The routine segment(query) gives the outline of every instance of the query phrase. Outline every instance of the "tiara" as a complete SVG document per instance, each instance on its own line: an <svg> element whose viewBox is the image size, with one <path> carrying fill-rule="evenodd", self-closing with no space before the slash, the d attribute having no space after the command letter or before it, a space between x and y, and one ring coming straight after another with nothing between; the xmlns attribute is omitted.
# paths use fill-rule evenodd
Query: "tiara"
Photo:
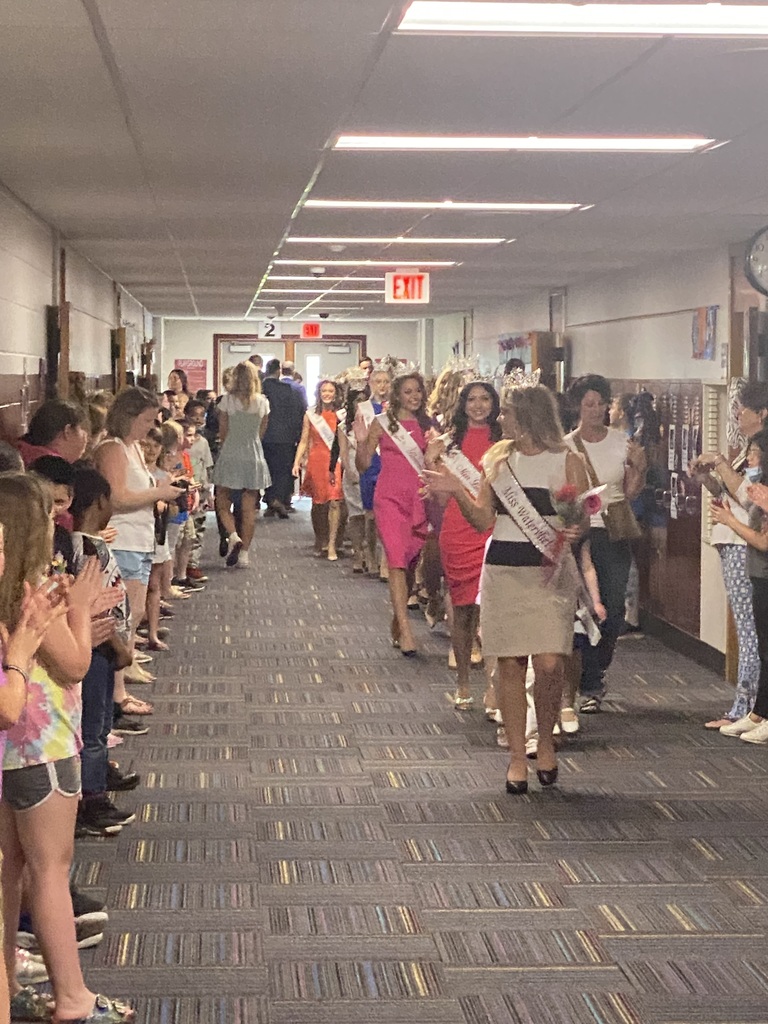
<svg viewBox="0 0 768 1024"><path fill-rule="evenodd" d="M503 377L501 390L502 395L509 391L526 388L536 387L540 384L541 370L540 368L529 374L520 369L516 369L507 374Z"/></svg>
<svg viewBox="0 0 768 1024"><path fill-rule="evenodd" d="M361 370L359 366L353 366L344 371L335 378L336 382L353 390L364 390L368 384L368 376Z"/></svg>

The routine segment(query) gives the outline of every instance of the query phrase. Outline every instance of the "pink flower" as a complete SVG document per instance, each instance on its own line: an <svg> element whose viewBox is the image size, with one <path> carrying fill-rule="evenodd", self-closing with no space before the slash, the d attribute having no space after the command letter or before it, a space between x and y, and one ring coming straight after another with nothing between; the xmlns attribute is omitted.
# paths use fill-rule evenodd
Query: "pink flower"
<svg viewBox="0 0 768 1024"><path fill-rule="evenodd" d="M599 513L602 507L602 501L599 494L590 494L585 497L583 506L586 514L591 516Z"/></svg>

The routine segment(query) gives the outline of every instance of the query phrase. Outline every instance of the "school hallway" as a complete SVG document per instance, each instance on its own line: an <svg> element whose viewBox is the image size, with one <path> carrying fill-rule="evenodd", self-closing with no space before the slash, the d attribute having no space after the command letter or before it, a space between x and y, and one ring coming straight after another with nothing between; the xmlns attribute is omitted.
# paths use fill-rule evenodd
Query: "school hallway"
<svg viewBox="0 0 768 1024"><path fill-rule="evenodd" d="M115 839L78 840L75 878L80 887L106 898L111 918L102 945L82 955L91 988L136 1000L138 1024L643 1024L768 1022L768 749L704 731L703 722L727 708L731 691L716 676L649 639L621 641L604 714L581 718L582 730L561 750L559 787L543 793L534 779L525 798L504 793L505 757L480 709L462 714L449 702L456 676L446 668L448 639L429 632L422 615L415 630L425 656L410 662L389 645L387 587L352 573L350 557L333 564L312 558L308 503L289 522L258 520L250 570L225 570L208 529L205 592L175 606L170 654L155 654L158 683L134 691L156 703L149 736L128 739L113 754L142 773L142 786L118 801L137 810L137 821ZM475 671L475 697L480 703L484 674Z"/></svg>

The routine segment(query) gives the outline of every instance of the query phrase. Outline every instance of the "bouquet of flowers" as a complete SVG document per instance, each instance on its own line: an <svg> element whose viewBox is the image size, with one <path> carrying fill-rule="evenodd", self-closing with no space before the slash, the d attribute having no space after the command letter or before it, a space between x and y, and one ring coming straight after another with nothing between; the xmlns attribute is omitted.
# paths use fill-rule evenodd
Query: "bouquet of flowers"
<svg viewBox="0 0 768 1024"><path fill-rule="evenodd" d="M580 494L574 484L565 484L556 490L550 492L552 506L566 528L579 525L583 522L584 518L599 513L602 507L601 495L607 485L601 485Z"/></svg>

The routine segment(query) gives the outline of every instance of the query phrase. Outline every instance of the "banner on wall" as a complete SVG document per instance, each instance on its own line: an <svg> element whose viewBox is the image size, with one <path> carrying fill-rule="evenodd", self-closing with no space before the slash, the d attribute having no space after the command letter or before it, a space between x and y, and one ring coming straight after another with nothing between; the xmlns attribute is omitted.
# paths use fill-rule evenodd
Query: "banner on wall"
<svg viewBox="0 0 768 1024"><path fill-rule="evenodd" d="M693 314L692 327L692 356L695 359L712 360L716 359L716 335L718 305L696 308Z"/></svg>
<svg viewBox="0 0 768 1024"><path fill-rule="evenodd" d="M187 377L188 387L189 394L194 395L197 390L202 390L207 388L207 359L182 359L174 360L174 368L184 371Z"/></svg>

